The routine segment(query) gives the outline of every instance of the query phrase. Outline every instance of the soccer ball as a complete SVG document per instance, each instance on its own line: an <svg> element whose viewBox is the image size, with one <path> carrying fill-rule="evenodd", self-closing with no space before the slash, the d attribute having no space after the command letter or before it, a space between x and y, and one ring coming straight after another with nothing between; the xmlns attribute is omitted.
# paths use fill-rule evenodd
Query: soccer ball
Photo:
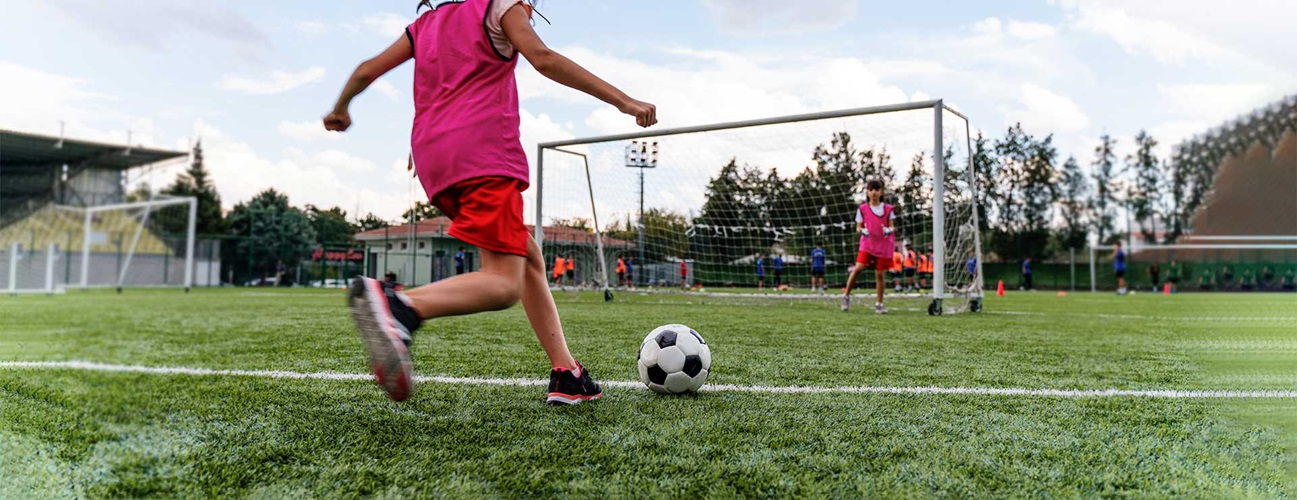
<svg viewBox="0 0 1297 500"><path fill-rule="evenodd" d="M709 375L711 357L709 348L699 333L687 326L675 324L658 327L648 334L640 346L637 365L641 381L650 389L661 394L682 394L699 390Z"/></svg>

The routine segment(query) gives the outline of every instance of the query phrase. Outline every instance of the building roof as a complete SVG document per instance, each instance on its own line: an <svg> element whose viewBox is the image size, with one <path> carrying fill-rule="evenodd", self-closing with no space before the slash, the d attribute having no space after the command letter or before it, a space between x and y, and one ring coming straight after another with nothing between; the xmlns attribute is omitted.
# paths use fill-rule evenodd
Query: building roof
<svg viewBox="0 0 1297 500"><path fill-rule="evenodd" d="M14 168L52 168L67 165L75 166L84 165L98 169L125 170L186 156L186 152L116 144L108 144L4 130L0 129L0 168L7 170Z"/></svg>
<svg viewBox="0 0 1297 500"><path fill-rule="evenodd" d="M593 246L596 242L595 234L586 230L565 227L545 226L544 231L545 243L588 244ZM394 240L403 240L408 238L412 228L411 224L378 229L359 233L355 236L356 240L364 242ZM451 223L450 219L446 217L439 217L431 219L420 221L412 226L416 238L439 237L449 237L448 233ZM604 245L612 247L633 247L632 243L622 240L604 236L603 241ZM526 225L529 232L534 231L534 225Z"/></svg>

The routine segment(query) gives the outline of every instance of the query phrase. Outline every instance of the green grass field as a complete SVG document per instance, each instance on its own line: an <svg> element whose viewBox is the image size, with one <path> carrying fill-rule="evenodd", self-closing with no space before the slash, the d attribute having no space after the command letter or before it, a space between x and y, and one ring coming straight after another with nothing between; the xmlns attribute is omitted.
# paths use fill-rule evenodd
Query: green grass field
<svg viewBox="0 0 1297 500"><path fill-rule="evenodd" d="M633 381L638 343L656 325L682 322L702 332L713 349L712 383L745 386L895 387L1289 391L1287 396L1256 399L854 393L790 394L711 390L689 397L659 397L642 388L609 387L601 401L570 408L545 407L541 387L425 382L410 402L393 403L368 381L105 372L58 368L0 367L0 498L58 497L225 496L693 497L1104 496L1279 497L1297 495L1297 312L1297 295L1153 295L1018 293L987 300L985 313L934 318L913 309L876 317L868 306L843 315L834 301L621 294L609 305L597 294L558 293L557 298L573 351L601 381ZM0 297L0 362L81 361L133 366L365 374L367 365L339 291L237 290L75 292L60 296ZM549 367L519 307L508 311L430 322L415 340L414 361L420 375L544 379Z"/></svg>

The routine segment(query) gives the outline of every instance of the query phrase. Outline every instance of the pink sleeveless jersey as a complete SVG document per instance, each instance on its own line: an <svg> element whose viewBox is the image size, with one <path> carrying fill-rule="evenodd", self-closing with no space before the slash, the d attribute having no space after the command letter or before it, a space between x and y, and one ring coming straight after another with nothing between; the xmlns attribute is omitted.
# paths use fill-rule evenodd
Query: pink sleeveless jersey
<svg viewBox="0 0 1297 500"><path fill-rule="evenodd" d="M883 204L883 216L874 215L867 202L858 207L865 225L869 233L868 237L861 235L859 251L879 258L892 258L895 246L895 233L884 236L883 228L886 226L886 222L891 216L893 209L891 205Z"/></svg>
<svg viewBox="0 0 1297 500"><path fill-rule="evenodd" d="M493 0L461 0L442 2L433 11L426 12L407 28L407 35L413 46L415 64L414 87L415 114L411 142L413 159L420 180L429 199L457 183L478 177L495 176L518 179L524 188L529 184L529 167L520 141L518 96L515 75L517 57L506 58L499 54L490 39L484 25Z"/></svg>

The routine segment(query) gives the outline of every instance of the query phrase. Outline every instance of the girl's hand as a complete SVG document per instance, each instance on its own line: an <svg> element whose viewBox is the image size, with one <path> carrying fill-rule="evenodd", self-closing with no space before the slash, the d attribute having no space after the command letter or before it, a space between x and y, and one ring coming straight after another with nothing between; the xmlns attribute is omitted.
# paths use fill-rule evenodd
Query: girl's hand
<svg viewBox="0 0 1297 500"><path fill-rule="evenodd" d="M323 120L324 128L329 131L342 132L347 130L352 123L349 113L345 111L339 112L335 111L326 116Z"/></svg>
<svg viewBox="0 0 1297 500"><path fill-rule="evenodd" d="M641 127L647 128L657 123L656 114L656 107L652 104L628 98L627 102L619 107L619 112L636 117L636 123Z"/></svg>

